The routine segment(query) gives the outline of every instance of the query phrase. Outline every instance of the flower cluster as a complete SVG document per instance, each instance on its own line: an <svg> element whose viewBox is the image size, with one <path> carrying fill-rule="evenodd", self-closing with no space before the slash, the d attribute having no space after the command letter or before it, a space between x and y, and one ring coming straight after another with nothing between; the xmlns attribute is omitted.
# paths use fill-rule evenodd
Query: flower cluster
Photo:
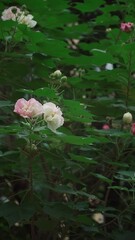
<svg viewBox="0 0 135 240"><path fill-rule="evenodd" d="M4 10L2 13L1 19L4 21L9 20L17 21L20 24L24 24L31 28L35 27L37 23L34 19L33 21L33 16L31 14L27 14L23 11L21 11L18 7L14 6L10 7L9 8Z"/></svg>
<svg viewBox="0 0 135 240"><path fill-rule="evenodd" d="M130 32L132 29L134 25L133 23L129 22L127 23L121 23L120 29L124 32Z"/></svg>
<svg viewBox="0 0 135 240"><path fill-rule="evenodd" d="M62 81L65 80L67 80L67 77L65 76L63 76L62 72L60 70L56 70L56 71L51 74L50 73L50 78L54 80L55 78L55 80L58 79Z"/></svg>
<svg viewBox="0 0 135 240"><path fill-rule="evenodd" d="M18 99L16 103L14 108L14 112L15 112L24 118L32 118L37 117L43 115L43 117L45 121L47 124L47 126L51 131L56 132L56 129L63 125L64 123L64 119L61 112L60 108L53 103L51 102L47 102L44 104L43 105L35 99L33 98L29 99L28 101L23 98L19 99Z"/></svg>

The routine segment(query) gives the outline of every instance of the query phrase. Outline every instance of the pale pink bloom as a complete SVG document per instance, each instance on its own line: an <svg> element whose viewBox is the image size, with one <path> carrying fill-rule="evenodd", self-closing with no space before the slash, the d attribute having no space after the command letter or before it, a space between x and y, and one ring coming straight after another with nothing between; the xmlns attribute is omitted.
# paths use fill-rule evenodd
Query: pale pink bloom
<svg viewBox="0 0 135 240"><path fill-rule="evenodd" d="M135 123L133 123L131 127L131 132L134 136L135 134Z"/></svg>
<svg viewBox="0 0 135 240"><path fill-rule="evenodd" d="M27 25L28 27L32 28L36 26L37 22L34 20L33 19L33 15L30 14L26 15L25 14L23 11L22 14L19 15L17 19L18 23Z"/></svg>
<svg viewBox="0 0 135 240"><path fill-rule="evenodd" d="M102 127L103 130L109 130L110 128L108 124L104 124Z"/></svg>
<svg viewBox="0 0 135 240"><path fill-rule="evenodd" d="M2 17L1 17L3 21L10 20L16 21L16 19L19 13L21 12L19 8L15 6L11 6L13 7L9 7L9 8L4 10L2 13Z"/></svg>
<svg viewBox="0 0 135 240"><path fill-rule="evenodd" d="M56 129L63 125L64 123L64 118L62 117L62 113L59 107L55 105L55 104L51 102L48 102L44 104L43 107L44 119L47 123L48 128L54 132L56 132Z"/></svg>
<svg viewBox="0 0 135 240"><path fill-rule="evenodd" d="M33 98L32 98L29 100L28 101L23 98L19 99L18 99L15 105L14 112L15 112L21 116L25 118L30 118L38 116L42 114L43 113L43 109L42 104Z"/></svg>
<svg viewBox="0 0 135 240"><path fill-rule="evenodd" d="M132 29L134 25L133 23L129 22L127 23L121 23L120 29L124 32L130 32Z"/></svg>

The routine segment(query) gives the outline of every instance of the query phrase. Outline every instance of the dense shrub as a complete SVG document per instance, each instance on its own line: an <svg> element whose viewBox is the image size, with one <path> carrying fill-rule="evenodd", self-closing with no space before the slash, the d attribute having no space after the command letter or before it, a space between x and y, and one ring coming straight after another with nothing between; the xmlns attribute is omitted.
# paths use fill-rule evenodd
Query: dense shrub
<svg viewBox="0 0 135 240"><path fill-rule="evenodd" d="M1 109L1 150L0 154L1 158L0 177L1 181L0 210L0 225L1 239L18 240L31 239L46 240L64 239L97 240L108 239L117 240L134 239L135 232L134 228L135 222L134 210L135 206L135 137L135 125L134 121L135 113L135 26L135 3L131 0L116 1L94 0L75 1L67 0L19 0L15 1L3 0L0 3L1 16L0 25L0 63L1 99L0 103Z"/></svg>

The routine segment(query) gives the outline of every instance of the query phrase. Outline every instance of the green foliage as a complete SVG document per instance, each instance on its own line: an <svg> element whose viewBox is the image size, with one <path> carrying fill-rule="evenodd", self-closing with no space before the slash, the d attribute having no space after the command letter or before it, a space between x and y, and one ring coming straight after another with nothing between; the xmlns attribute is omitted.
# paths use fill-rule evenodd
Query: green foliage
<svg viewBox="0 0 135 240"><path fill-rule="evenodd" d="M0 174L1 183L0 188L1 192L0 201L0 223L1 239L18 240L66 239L93 240L104 239L117 240L134 239L135 209L135 167L134 154L135 142L134 135L131 131L131 123L123 125L122 118L124 113L130 111L133 116L133 122L135 115L135 42L135 28L128 32L120 31L120 22L135 22L135 4L133 0L128 1L86 0L79 1L65 0L25 0L9 1L1 0L0 5L1 16L4 10L13 5L33 15L37 24L34 28L30 28L24 23L20 24L16 21L0 19L0 63L1 99L0 103L1 111L0 121L1 145L0 157L1 161ZM41 103L52 102L60 107L64 117L64 125L53 133L42 118L25 119L13 112L16 101L21 98L28 100L33 97ZM62 73L61 77L54 76L54 72L59 69ZM103 219L94 218L94 213L102 214ZM107 69L107 63L114 64L112 70ZM109 126L108 130L103 128L105 123Z"/></svg>

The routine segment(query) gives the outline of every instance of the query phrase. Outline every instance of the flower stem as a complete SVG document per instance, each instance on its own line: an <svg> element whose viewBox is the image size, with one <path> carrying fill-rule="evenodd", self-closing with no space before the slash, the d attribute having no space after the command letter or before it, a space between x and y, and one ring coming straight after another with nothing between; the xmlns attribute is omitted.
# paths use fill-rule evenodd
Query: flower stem
<svg viewBox="0 0 135 240"><path fill-rule="evenodd" d="M130 92L131 82L131 70L132 56L132 52L129 53L129 58L128 73L127 85L126 98L126 104L125 102L126 107L126 111L128 111L128 104Z"/></svg>
<svg viewBox="0 0 135 240"><path fill-rule="evenodd" d="M29 182L30 198L33 203L33 168L32 170L33 165L34 153L33 155L32 142L31 136L32 130L32 126L31 124L30 134L29 143L30 143L29 158ZM35 230L34 223L34 216L32 216L30 224L31 232L31 240L36 240Z"/></svg>

